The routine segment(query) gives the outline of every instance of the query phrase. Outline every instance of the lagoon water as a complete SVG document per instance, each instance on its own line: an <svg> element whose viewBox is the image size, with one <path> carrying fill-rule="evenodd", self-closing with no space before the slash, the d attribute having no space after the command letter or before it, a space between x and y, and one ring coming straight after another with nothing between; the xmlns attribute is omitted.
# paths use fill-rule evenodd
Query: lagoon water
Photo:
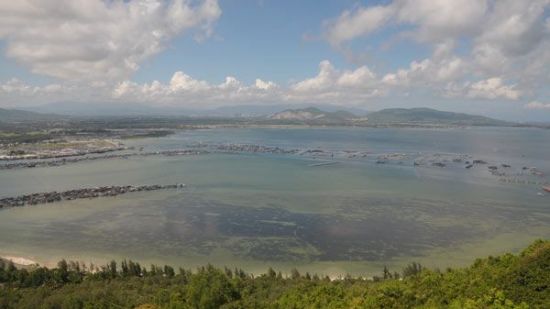
<svg viewBox="0 0 550 309"><path fill-rule="evenodd" d="M157 156L88 161L58 167L0 170L0 196L15 196L21 194L106 185L186 183L186 189L133 193L119 196L0 210L0 256L20 256L50 265L62 258L98 263L114 259L128 258L146 263L162 263L188 267L211 263L222 266L239 267L252 272L264 272L269 265L287 271L294 266L306 271L336 276L348 273L372 275L379 272L384 264L395 270L414 260L431 267L459 266L470 263L475 257L519 250L537 238L550 238L550 194L542 192L541 185L550 181L550 130L519 128L386 129L364 128L221 128L217 129L185 131L163 138L131 140L125 143L147 151L181 149L202 143L209 144L243 143L276 146L288 149L321 149L336 154L334 158L260 153L212 153L194 156L169 157ZM461 153L494 165L511 164L507 177L494 176L483 164L467 170L461 162L444 167L414 166L414 159L422 156L457 155ZM399 153L403 158L379 164L375 163L381 155ZM368 154L365 159L348 156L346 151L360 151ZM523 168L536 167L537 174L533 175ZM335 163L328 165L315 165L323 162Z"/></svg>

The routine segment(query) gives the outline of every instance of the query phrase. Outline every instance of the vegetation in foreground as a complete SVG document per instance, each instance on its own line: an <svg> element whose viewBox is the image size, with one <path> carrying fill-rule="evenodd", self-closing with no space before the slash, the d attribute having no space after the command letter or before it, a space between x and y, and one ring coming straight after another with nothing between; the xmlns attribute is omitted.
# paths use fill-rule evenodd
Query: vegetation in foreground
<svg viewBox="0 0 550 309"><path fill-rule="evenodd" d="M329 308L548 308L550 301L550 241L538 240L517 256L510 254L476 260L471 267L441 271L424 269L417 263L410 264L400 275L385 269L380 277L370 279L347 277L337 280L331 280L293 270L288 277L269 269L266 274L255 277L240 270L220 269L210 266L200 268L193 272L183 269L176 271L170 266L161 267L153 265L147 268L130 261L116 262L100 267L86 267L77 263L61 261L54 270L41 267L30 270L16 268L12 263L3 263L0 268L0 308Z"/></svg>

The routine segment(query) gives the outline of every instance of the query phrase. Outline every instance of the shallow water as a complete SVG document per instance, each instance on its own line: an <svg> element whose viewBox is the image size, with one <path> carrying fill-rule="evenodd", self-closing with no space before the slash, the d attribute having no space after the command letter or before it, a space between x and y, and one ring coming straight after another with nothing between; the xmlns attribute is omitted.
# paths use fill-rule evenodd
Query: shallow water
<svg viewBox="0 0 550 309"><path fill-rule="evenodd" d="M185 131L165 138L133 140L127 144L150 150L180 149L198 143L250 143L288 148L319 149L335 152L349 150L369 152L367 159L336 157L332 165L310 166L327 160L297 155L211 153L206 155L179 157L138 157L84 162L58 167L9 170L0 170L0 196L12 196L27 193L106 185L186 183L186 189L135 193L114 197L0 210L0 255L24 256L50 265L62 257L99 263L115 258L129 258L145 262L165 263L191 267L209 262L219 265L238 266L258 273L272 266L287 270L292 267L333 275L346 273L373 274L387 264L397 270L407 262L420 261L425 265L441 267L464 264L479 256L517 250L537 238L550 238L550 196L541 192L540 185L501 182L483 166L467 169L459 165L442 168L412 166L413 157L438 153L467 154L495 165L506 163L517 169L522 166L535 167L546 175L550 172L550 130L503 128L448 129L442 130L414 129L330 128L268 129L254 128ZM392 152L406 153L409 159L383 164L375 164L377 155ZM537 182L549 181L547 176L537 176Z"/></svg>

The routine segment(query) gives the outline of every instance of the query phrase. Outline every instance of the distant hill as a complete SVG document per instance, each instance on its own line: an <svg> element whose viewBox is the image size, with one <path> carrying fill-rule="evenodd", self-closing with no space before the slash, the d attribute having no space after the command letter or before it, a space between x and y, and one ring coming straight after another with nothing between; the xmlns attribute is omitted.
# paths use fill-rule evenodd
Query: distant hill
<svg viewBox="0 0 550 309"><path fill-rule="evenodd" d="M514 123L490 118L483 116L443 111L427 108L409 108L411 109L400 108L384 109L380 111L370 113L365 117L359 116L347 111L335 111L329 112L313 107L298 109L289 109L279 112L273 114L268 118L270 122L275 123L303 124L318 125L349 125L372 126L449 126L458 125L481 126L508 126L517 125Z"/></svg>
<svg viewBox="0 0 550 309"><path fill-rule="evenodd" d="M412 108L408 109L402 108L393 108L391 109L384 109L380 111L371 113L367 115L369 125L370 124L417 124L435 124L458 125L494 126L507 126L514 125L514 123L490 118L482 116L442 111L428 108Z"/></svg>
<svg viewBox="0 0 550 309"><path fill-rule="evenodd" d="M442 111L428 108L393 108L370 113L366 116L360 116L349 111L332 109L332 112L315 107L304 108L288 109L273 113L269 116L253 119L254 123L265 124L318 125L328 125L345 126L349 125L366 126L451 126L455 125L480 126L510 126L519 124L495 119L482 116ZM0 123L11 124L34 122L35 123L50 123L67 120L67 116L63 116L49 113L40 113L21 110L0 108ZM116 113L101 113L90 117L99 117L103 115L127 117L137 114L152 117L175 117L194 116L197 122L201 122L202 117L208 117L200 114L186 113L179 113L174 110L170 113L163 114L159 111L148 113L146 108L139 111L130 109ZM241 117L254 117L250 114L245 116L241 114ZM213 111L201 111L208 114ZM73 116L68 119L78 119Z"/></svg>
<svg viewBox="0 0 550 309"><path fill-rule="evenodd" d="M294 123L324 124L341 124L350 123L359 119L360 117L350 112L341 110L330 112L324 111L318 108L312 107L299 109L289 109L273 114L269 118L270 120Z"/></svg>
<svg viewBox="0 0 550 309"><path fill-rule="evenodd" d="M90 117L113 116L139 116L143 115L148 116L162 116L183 115L188 114L186 110L183 110L148 106L143 104L131 103L124 103L96 102L92 103L74 102L55 102L47 104L33 107L32 110L37 112L67 115L79 117Z"/></svg>
<svg viewBox="0 0 550 309"><path fill-rule="evenodd" d="M45 114L27 111L22 110L10 109L6 109L0 108L0 122L11 123L17 122L38 121L47 121L54 120L62 118L62 116L50 114Z"/></svg>
<svg viewBox="0 0 550 309"><path fill-rule="evenodd" d="M234 105L211 108L205 107L188 107L176 105L172 106L149 106L144 104L134 103L124 103L102 102L87 103L83 102L56 102L32 107L32 111L43 113L49 113L65 115L90 117L101 116L179 116L202 117L237 117L242 118L265 117L286 109L299 108L306 108L312 106L301 104L288 104L280 103L268 105ZM321 104L315 104L315 107L331 112L341 109L360 115L364 115L366 111L361 109L349 107L345 108L333 105Z"/></svg>
<svg viewBox="0 0 550 309"><path fill-rule="evenodd" d="M207 110L203 112L204 115L217 116L231 116L258 117L271 115L285 111L296 109L301 109L316 108L322 111L329 112L333 112L341 110L347 111L357 115L362 115L366 114L366 111L362 109L350 107L345 107L326 104L317 104L313 105L309 104L290 104L278 103L280 104L268 105L247 105L225 106L216 108L212 110Z"/></svg>

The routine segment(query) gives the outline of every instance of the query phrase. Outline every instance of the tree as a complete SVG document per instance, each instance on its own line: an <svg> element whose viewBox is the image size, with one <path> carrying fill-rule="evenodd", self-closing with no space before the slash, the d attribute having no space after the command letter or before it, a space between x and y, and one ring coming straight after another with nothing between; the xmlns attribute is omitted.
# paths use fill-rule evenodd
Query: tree
<svg viewBox="0 0 550 309"><path fill-rule="evenodd" d="M383 278L384 280L391 279L392 277L391 273L390 272L387 267L388 266L384 266L383 273Z"/></svg>
<svg viewBox="0 0 550 309"><path fill-rule="evenodd" d="M164 274L165 276L170 278L175 276L175 272L173 268L171 266L167 265L165 265L164 268Z"/></svg>
<svg viewBox="0 0 550 309"><path fill-rule="evenodd" d="M64 258L63 260L59 261L57 265L56 280L56 282L61 283L69 282L68 281L68 264L66 260Z"/></svg>
<svg viewBox="0 0 550 309"><path fill-rule="evenodd" d="M116 278L117 276L117 262L113 260L112 260L109 265L108 268L111 278Z"/></svg>
<svg viewBox="0 0 550 309"><path fill-rule="evenodd" d="M301 275L297 269L295 268L294 267L291 271L291 279L294 279L295 280L300 278L301 276Z"/></svg>
<svg viewBox="0 0 550 309"><path fill-rule="evenodd" d="M396 270L393 275L393 278L398 280L399 278L400 280L400 275Z"/></svg>
<svg viewBox="0 0 550 309"><path fill-rule="evenodd" d="M121 263L121 268L122 276L125 277L129 276L129 270L128 263L124 259Z"/></svg>
<svg viewBox="0 0 550 309"><path fill-rule="evenodd" d="M404 278L408 277L415 276L421 273L422 269L422 268L421 264L414 262L412 262L403 269L403 276Z"/></svg>
<svg viewBox="0 0 550 309"><path fill-rule="evenodd" d="M275 278L277 275L274 269L273 271L273 268L269 267L267 273L267 277L271 278Z"/></svg>
<svg viewBox="0 0 550 309"><path fill-rule="evenodd" d="M227 267L224 267L224 271L227 277L229 278L233 278L233 273L231 269Z"/></svg>
<svg viewBox="0 0 550 309"><path fill-rule="evenodd" d="M218 308L222 305L240 297L238 291L233 285L227 276L220 270L209 265L205 268L200 269L198 273L193 275L187 287L186 299L192 308L198 308L211 309Z"/></svg>
<svg viewBox="0 0 550 309"><path fill-rule="evenodd" d="M137 277L142 275L142 270L140 264L136 262L129 260L128 264L129 274L131 276Z"/></svg>
<svg viewBox="0 0 550 309"><path fill-rule="evenodd" d="M30 273L30 285L33 287L38 287L42 285L48 280L48 276L49 272L47 268L41 267L39 267Z"/></svg>
<svg viewBox="0 0 550 309"><path fill-rule="evenodd" d="M8 263L7 269L6 269L8 273L12 273L16 271L18 269L14 266L16 265L10 260Z"/></svg>
<svg viewBox="0 0 550 309"><path fill-rule="evenodd" d="M0 308L140 308L140 305L151 303L157 308L364 308L486 308L512 309L547 308L550 300L548 273L550 262L550 241L536 243L519 255L506 254L498 257L479 259L470 267L441 272L426 270L418 263L411 263L403 272L413 279L403 280L383 280L381 276L377 282L349 275L331 281L328 277L317 281L315 274L309 282L296 270L292 271L296 280L284 280L280 274L274 277L264 275L256 279L241 270L243 279L237 276L230 278L225 271L210 265L198 269L196 273L182 269L179 274L171 278L170 268L152 267L158 276L143 278L125 278L119 274L114 278L110 277L111 264L103 265L101 273L79 272L72 262L60 262L57 268L51 269L41 267L17 269L14 264L5 266L3 281L0 285ZM129 275L141 268L137 263L127 261ZM62 272L68 272L68 282L60 280ZM395 279L398 275L390 274Z"/></svg>

